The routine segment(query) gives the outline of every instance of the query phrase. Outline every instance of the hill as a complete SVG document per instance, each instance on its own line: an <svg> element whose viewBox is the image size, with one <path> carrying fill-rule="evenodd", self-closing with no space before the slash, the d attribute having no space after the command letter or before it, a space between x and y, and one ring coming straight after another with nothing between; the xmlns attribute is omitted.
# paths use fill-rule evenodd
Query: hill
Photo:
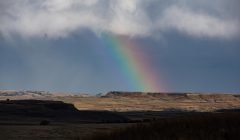
<svg viewBox="0 0 240 140"><path fill-rule="evenodd" d="M156 139L160 138L171 139L175 139L179 138L186 139L230 139L235 136L239 138L239 124L240 96L237 94L217 94L195 93L154 93L132 92L111 92L94 96L84 94L60 93L56 93L41 91L21 91L5 90L0 92L0 134L2 139L9 140L22 139L26 140L55 139L61 140L70 139L95 139L114 139L118 138L123 139Z"/></svg>
<svg viewBox="0 0 240 140"><path fill-rule="evenodd" d="M65 122L72 123L101 123L106 121L111 122L125 122L129 120L125 118L124 117L117 114L106 111L80 111L75 108L72 104L68 104L61 101L33 100L7 100L5 101L0 101L0 124L17 124L34 123L38 123L43 120L47 120L52 122L53 123Z"/></svg>
<svg viewBox="0 0 240 140"><path fill-rule="evenodd" d="M32 99L43 100L47 100L62 101L66 103L70 103L74 105L78 110L96 110L119 111L156 111L173 110L192 111L196 111L205 112L218 110L223 109L235 109L240 108L240 94L234 94L200 93L158 93L136 92L119 92L115 91L104 94L100 94L95 96L91 96L86 94L58 93L54 93L41 91L8 91L0 91L0 100L7 100L5 99L16 100Z"/></svg>

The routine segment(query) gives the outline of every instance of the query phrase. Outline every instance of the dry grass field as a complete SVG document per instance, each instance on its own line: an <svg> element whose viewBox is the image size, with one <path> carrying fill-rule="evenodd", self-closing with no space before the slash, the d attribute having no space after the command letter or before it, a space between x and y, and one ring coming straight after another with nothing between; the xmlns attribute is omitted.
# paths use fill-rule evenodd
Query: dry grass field
<svg viewBox="0 0 240 140"><path fill-rule="evenodd" d="M180 138L188 140L193 139L206 140L204 139L215 140L213 139L225 140L232 139L233 135L239 138L238 132L240 131L239 123L240 96L236 94L211 94L189 93L150 93L110 92L102 96L76 95L43 92L41 91L0 91L0 139L7 140L69 140L126 139L141 139L145 140L160 139L173 140ZM224 111L223 109L230 110L230 113ZM236 112L233 115L231 112ZM211 135L214 137L209 137Z"/></svg>
<svg viewBox="0 0 240 140"><path fill-rule="evenodd" d="M229 109L240 108L240 94L221 94L199 93L152 93L130 92L110 92L104 95L98 96L92 96L84 94L77 94L75 95L67 93L52 93L41 91L0 91L0 100L4 100L8 99L13 100L32 99L45 100L49 100L62 101L73 104L77 109L82 110L97 110L120 111L159 111L175 109L179 110L192 111L205 112L212 111L220 109Z"/></svg>
<svg viewBox="0 0 240 140"><path fill-rule="evenodd" d="M105 123L97 124L93 124L95 123L89 124L75 124L63 123L61 124L57 124L44 126L38 125L0 125L0 139L3 140L55 140L80 140L84 138L87 138L98 133L108 133L115 130L125 128L133 124L119 123L114 124L114 123L108 124L110 123L104 124Z"/></svg>
<svg viewBox="0 0 240 140"><path fill-rule="evenodd" d="M94 96L90 97L74 97L70 96L66 97L57 97L57 100L60 100L74 104L75 107L80 110L97 110L122 111L159 111L175 109L177 110L192 111L205 112L212 111L220 109L229 109L240 108L240 97L236 95L228 94L200 94L195 93L189 94L184 93L180 94L171 94L157 93L153 94L149 93L150 94L138 93L124 93L108 93L107 95L99 97Z"/></svg>

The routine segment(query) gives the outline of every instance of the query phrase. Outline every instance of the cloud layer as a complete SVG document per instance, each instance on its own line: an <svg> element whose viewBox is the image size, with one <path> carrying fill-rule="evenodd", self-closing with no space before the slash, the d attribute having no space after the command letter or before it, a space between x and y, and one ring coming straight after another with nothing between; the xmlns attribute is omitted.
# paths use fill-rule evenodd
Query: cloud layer
<svg viewBox="0 0 240 140"><path fill-rule="evenodd" d="M110 32L114 34L133 36L149 36L170 31L177 31L191 36L200 37L223 38L235 38L239 36L240 32L240 16L238 8L239 4L238 0L229 0L226 4L226 0L211 0L213 1L202 0L197 2L190 0L147 0L68 0L23 0L19 1L13 0L0 0L0 32L2 35L7 37L16 34L25 37L47 37L52 38L65 37L72 33L87 29L97 33L104 32Z"/></svg>

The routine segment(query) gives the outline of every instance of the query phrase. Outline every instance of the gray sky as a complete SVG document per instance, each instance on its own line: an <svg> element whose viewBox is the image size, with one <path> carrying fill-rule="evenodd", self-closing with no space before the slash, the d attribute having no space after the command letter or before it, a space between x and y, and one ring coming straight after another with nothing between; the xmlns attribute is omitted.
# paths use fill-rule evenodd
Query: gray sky
<svg viewBox="0 0 240 140"><path fill-rule="evenodd" d="M182 92L186 91L195 92L240 92L240 19L239 0L203 0L199 1L187 0L133 0L129 1L123 0L7 0L0 0L0 89L26 89L60 91L88 92L93 93L104 92L112 90L127 90L132 91L139 90L128 85L123 72L119 71L119 66L102 44L103 41L102 34L107 33L113 36L123 36L138 44L140 49L149 60L152 68L159 74L159 79L168 87L163 91L176 92Z"/></svg>

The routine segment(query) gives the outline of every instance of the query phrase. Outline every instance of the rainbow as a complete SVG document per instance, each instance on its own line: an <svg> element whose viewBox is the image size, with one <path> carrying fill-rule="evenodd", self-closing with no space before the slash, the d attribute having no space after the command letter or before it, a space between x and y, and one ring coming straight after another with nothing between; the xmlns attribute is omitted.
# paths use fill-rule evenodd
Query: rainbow
<svg viewBox="0 0 240 140"><path fill-rule="evenodd" d="M118 64L120 69L124 74L128 80L130 87L134 89L135 91L148 92L160 92L164 90L163 86L160 81L158 77L159 77L158 73L150 66L148 59L144 55L141 50L140 51L139 45L132 41L128 38L121 36L116 36L109 34L102 34L102 37L105 43L104 43L107 48L114 58L114 59Z"/></svg>

